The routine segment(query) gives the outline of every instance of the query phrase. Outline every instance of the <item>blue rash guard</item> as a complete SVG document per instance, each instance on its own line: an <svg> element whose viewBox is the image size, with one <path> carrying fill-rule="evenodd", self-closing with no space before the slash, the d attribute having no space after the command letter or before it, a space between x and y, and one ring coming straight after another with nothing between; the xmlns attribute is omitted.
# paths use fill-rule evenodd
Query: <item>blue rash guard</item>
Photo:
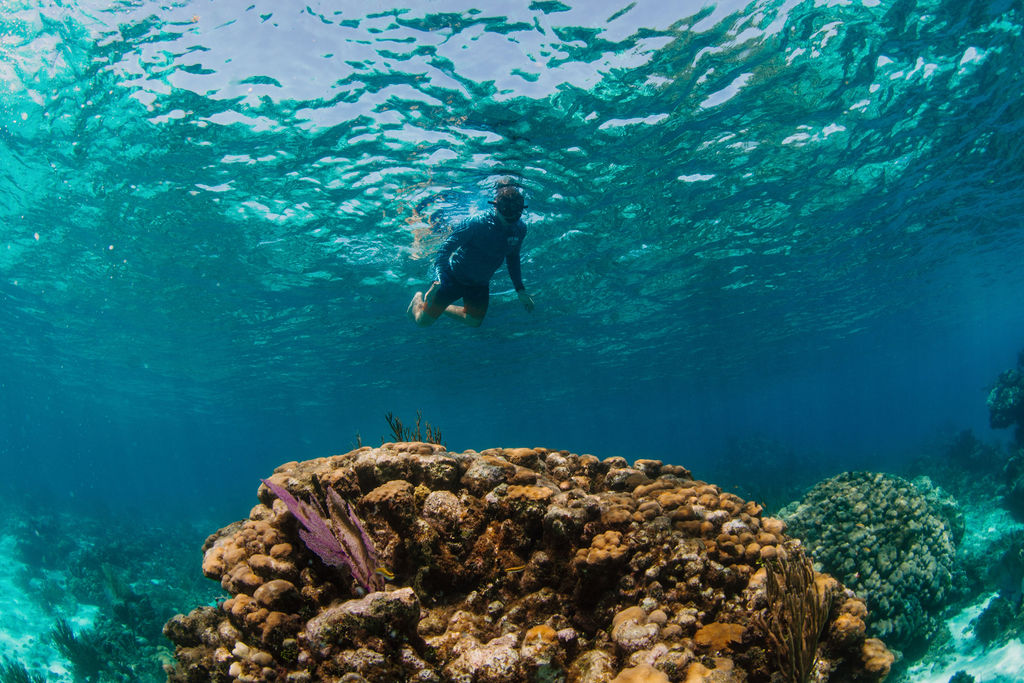
<svg viewBox="0 0 1024 683"><path fill-rule="evenodd" d="M525 290L521 276L521 246L526 234L526 226L521 220L509 225L490 211L465 220L457 226L441 248L434 262L436 279L443 282L443 275L448 275L459 284L470 287L487 287L491 278L504 261L516 291Z"/></svg>

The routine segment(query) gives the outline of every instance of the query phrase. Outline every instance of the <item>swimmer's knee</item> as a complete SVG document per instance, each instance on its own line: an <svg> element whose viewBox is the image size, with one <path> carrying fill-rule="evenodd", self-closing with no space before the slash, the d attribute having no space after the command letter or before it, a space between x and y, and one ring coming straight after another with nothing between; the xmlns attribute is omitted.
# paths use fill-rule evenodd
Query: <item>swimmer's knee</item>
<svg viewBox="0 0 1024 683"><path fill-rule="evenodd" d="M479 327L482 323L487 312L487 306L471 305L464 308L466 323L474 327Z"/></svg>
<svg viewBox="0 0 1024 683"><path fill-rule="evenodd" d="M433 324L445 312L445 308L436 305L432 303L426 303L420 311L416 321L418 325L425 327Z"/></svg>

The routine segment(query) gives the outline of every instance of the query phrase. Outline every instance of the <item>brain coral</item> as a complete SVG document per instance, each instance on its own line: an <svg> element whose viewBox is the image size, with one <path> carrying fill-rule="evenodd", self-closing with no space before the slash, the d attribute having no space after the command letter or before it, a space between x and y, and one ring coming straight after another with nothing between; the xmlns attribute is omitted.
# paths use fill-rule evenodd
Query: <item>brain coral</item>
<svg viewBox="0 0 1024 683"><path fill-rule="evenodd" d="M302 541L295 517L266 485L248 517L213 534L204 545L203 573L219 582L231 596L216 606L203 606L168 621L164 632L176 645L176 663L168 668L168 681L258 681L375 683L468 681L486 683L722 680L767 683L772 679L773 641L760 625L774 606L768 602L762 558L783 558L796 551L781 520L761 517L761 507L692 477L686 468L651 459L599 458L542 448L502 448L457 453L431 443L395 443L278 467L271 479L300 500L321 499L330 488L350 502L375 545L386 587L366 594L343 569L325 565ZM885 647L856 626L867 613L862 601L835 581L827 582L827 623L816 636L816 681L871 682L882 680L888 671Z"/></svg>
<svg viewBox="0 0 1024 683"><path fill-rule="evenodd" d="M780 510L780 516L788 522L790 534L800 538L822 569L832 574L865 598L872 613L871 630L896 648L907 649L922 644L938 626L935 616L943 606L954 586L954 577L958 572L955 560L956 549L964 529L963 518L955 502L923 476L911 482L896 476L865 472L848 472L816 484L803 499Z"/></svg>

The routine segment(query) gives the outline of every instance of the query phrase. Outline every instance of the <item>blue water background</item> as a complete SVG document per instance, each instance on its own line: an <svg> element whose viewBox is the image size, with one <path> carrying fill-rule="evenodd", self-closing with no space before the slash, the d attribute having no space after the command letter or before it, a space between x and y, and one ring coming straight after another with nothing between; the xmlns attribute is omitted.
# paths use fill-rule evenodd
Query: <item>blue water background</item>
<svg viewBox="0 0 1024 683"><path fill-rule="evenodd" d="M729 460L730 444L758 437L805 455L766 466L801 479L861 467L890 470L923 453L938 436L969 428L986 440L1006 437L987 428L986 389L1023 347L1024 77L1020 2L897 1L705 3L534 1L473 5L463 0L414 3L412 9L386 3L156 2L16 2L0 16L0 455L3 494L81 510L108 509L229 521L247 513L259 480L278 464L380 443L388 410L411 422L419 409L454 449L533 445L678 463L725 487L752 485L748 462ZM487 321L478 331L445 320L418 330L404 315L439 241L415 208L443 191L454 212L481 210L496 177L517 176L529 195L523 276L538 305L531 315L521 308L502 269L495 278Z"/></svg>

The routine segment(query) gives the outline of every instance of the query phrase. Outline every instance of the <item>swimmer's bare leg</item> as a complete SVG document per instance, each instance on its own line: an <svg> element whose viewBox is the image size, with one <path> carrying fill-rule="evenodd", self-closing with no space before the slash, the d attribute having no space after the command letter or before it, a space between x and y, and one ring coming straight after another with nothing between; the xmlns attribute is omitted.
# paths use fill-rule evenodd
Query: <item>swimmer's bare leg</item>
<svg viewBox="0 0 1024 683"><path fill-rule="evenodd" d="M425 327L433 324L445 310L435 304L431 303L431 295L439 283L435 281L424 297L423 292L416 292L407 310L407 314L418 326Z"/></svg>
<svg viewBox="0 0 1024 683"><path fill-rule="evenodd" d="M474 327L478 327L482 324L486 311L486 306L482 308L450 305L442 312L447 316L455 319L468 326Z"/></svg>

